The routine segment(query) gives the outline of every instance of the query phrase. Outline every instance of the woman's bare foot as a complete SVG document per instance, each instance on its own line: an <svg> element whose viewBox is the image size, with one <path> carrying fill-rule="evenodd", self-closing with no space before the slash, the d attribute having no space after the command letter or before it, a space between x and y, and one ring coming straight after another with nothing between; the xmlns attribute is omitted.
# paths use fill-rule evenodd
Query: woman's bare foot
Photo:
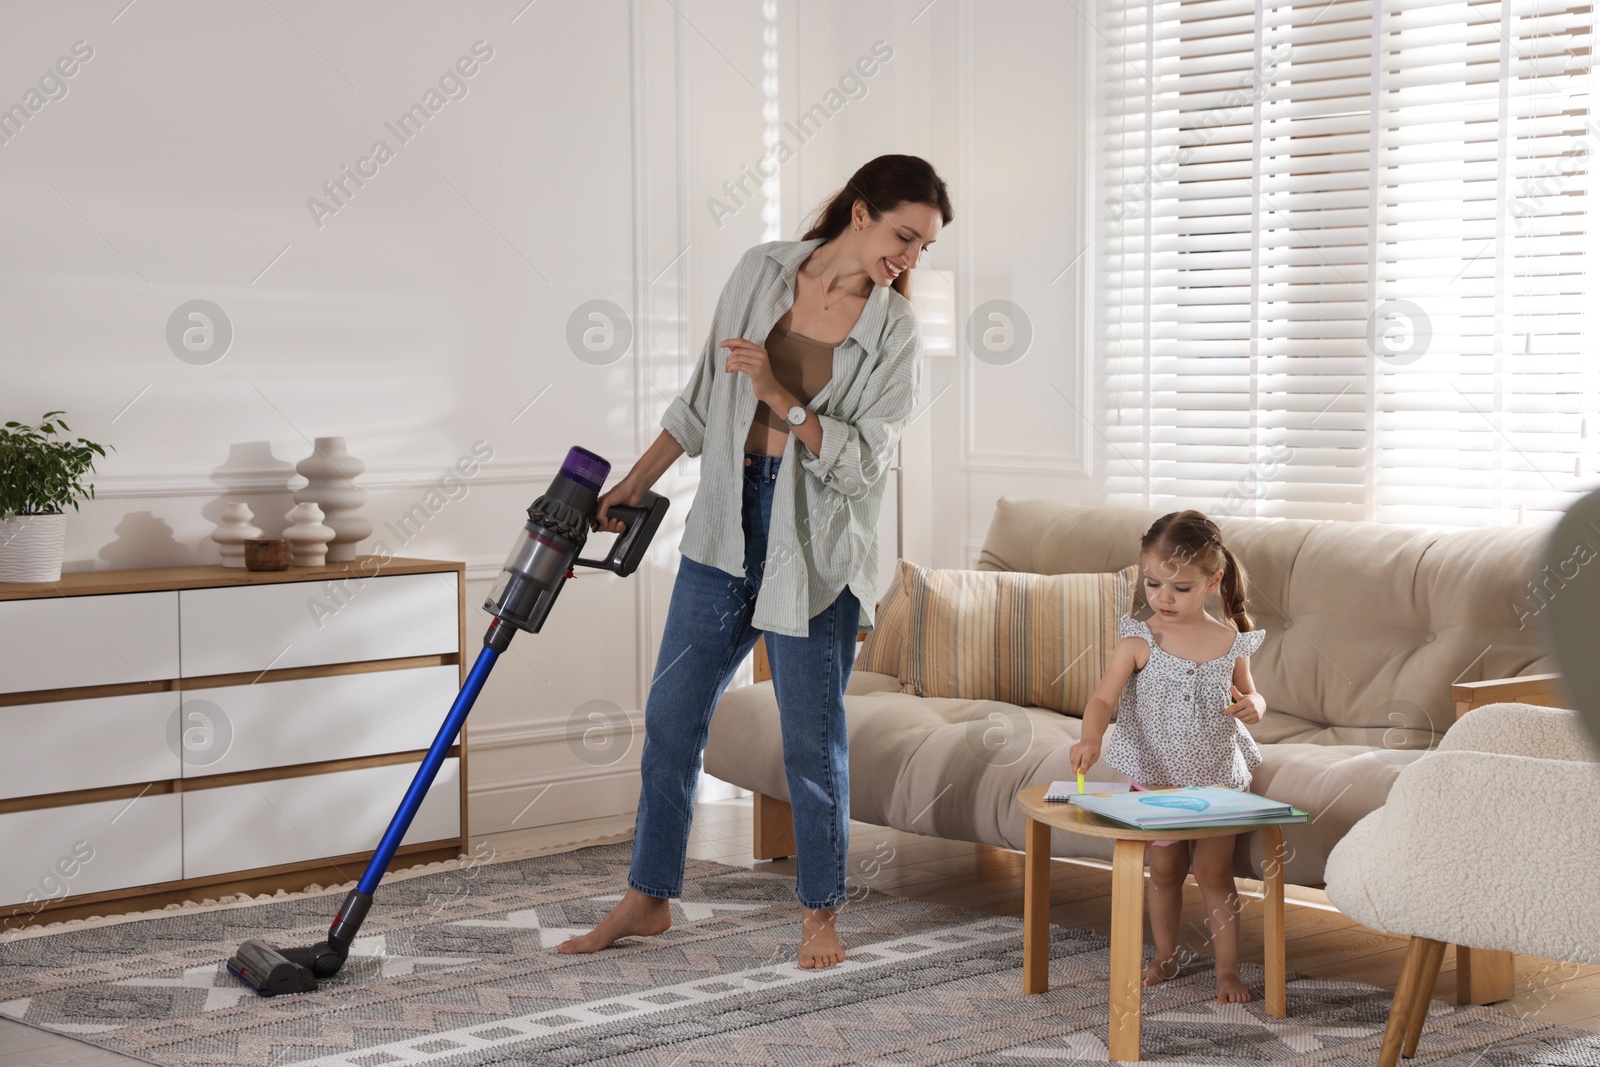
<svg viewBox="0 0 1600 1067"><path fill-rule="evenodd" d="M557 951L565 954L594 952L605 948L622 937L655 935L666 931L671 924L669 899L649 896L629 887L623 897L592 931L569 939L558 945Z"/></svg>
<svg viewBox="0 0 1600 1067"><path fill-rule="evenodd" d="M846 955L836 929L837 909L827 909L815 910L803 908L802 939L797 962L801 967L813 969L829 967L844 961Z"/></svg>
<svg viewBox="0 0 1600 1067"><path fill-rule="evenodd" d="M1151 959L1144 967L1140 984L1144 987L1151 987L1176 976L1180 966L1178 956L1175 952L1166 956L1157 956Z"/></svg>
<svg viewBox="0 0 1600 1067"><path fill-rule="evenodd" d="M1219 970L1217 976L1217 983L1218 993L1216 1003L1222 1004L1229 1003L1243 1003L1252 999L1250 992L1243 984L1237 973Z"/></svg>

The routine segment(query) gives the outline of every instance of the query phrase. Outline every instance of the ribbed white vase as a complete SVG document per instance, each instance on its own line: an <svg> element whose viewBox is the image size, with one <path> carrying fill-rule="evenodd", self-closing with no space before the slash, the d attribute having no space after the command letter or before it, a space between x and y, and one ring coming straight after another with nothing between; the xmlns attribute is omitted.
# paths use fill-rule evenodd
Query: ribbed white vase
<svg viewBox="0 0 1600 1067"><path fill-rule="evenodd" d="M335 531L323 523L323 514L318 504L307 502L295 505L285 516L290 524L284 532L284 538L290 542L292 550L292 565L302 567L319 567L325 564L328 545L335 536Z"/></svg>
<svg viewBox="0 0 1600 1067"><path fill-rule="evenodd" d="M64 514L46 515L20 515L0 521L0 582L53 582L60 580L64 549L66 518Z"/></svg>
<svg viewBox="0 0 1600 1067"><path fill-rule="evenodd" d="M263 531L252 523L253 513L245 502L231 502L223 509L221 522L211 536L219 546L222 567L245 569L243 554L245 540L263 537Z"/></svg>
<svg viewBox="0 0 1600 1067"><path fill-rule="evenodd" d="M323 513L323 523L334 531L335 537L328 544L327 563L350 561L355 557L358 544L372 534L372 524L354 512L369 499L367 491L355 485L352 479L364 471L365 464L348 453L344 437L319 437L314 440L314 453L296 464L297 472L308 479L308 485L294 493L296 503L316 503Z"/></svg>

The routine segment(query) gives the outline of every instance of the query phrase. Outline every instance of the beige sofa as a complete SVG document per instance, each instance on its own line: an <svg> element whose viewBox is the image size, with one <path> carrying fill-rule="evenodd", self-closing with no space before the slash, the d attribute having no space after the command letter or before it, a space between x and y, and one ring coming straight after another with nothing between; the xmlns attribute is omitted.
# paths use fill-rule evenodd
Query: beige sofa
<svg viewBox="0 0 1600 1067"><path fill-rule="evenodd" d="M1504 700L1560 705L1554 662L1542 648L1527 586L1541 543L1541 531L1517 527L1442 530L1371 523L1219 517L1225 542L1249 572L1251 617L1268 634L1250 666L1269 711L1251 730L1263 750L1254 790L1309 811L1314 821L1286 827L1287 882L1321 886L1328 853L1358 820L1382 805L1398 772L1434 745L1459 715L1475 706ZM898 829L1016 849L1024 848L1024 821L1013 800L1023 787L1073 777L1067 748L1079 738L1080 719L1050 710L902 694L896 677L857 670L847 690L852 819ZM1162 511L1001 497L977 568L1054 574L1115 571L1138 562L1139 537ZM707 773L757 793L756 856L769 859L793 852L778 716L770 680L727 691L713 718L704 763ZM1056 856L1110 858L1109 843L1057 830L1051 844ZM1241 837L1236 867L1240 876L1260 878L1260 834ZM973 739L996 728L1018 734L997 757ZM1090 779L1125 780L1123 775L1097 764ZM1133 615L1149 615L1137 591Z"/></svg>

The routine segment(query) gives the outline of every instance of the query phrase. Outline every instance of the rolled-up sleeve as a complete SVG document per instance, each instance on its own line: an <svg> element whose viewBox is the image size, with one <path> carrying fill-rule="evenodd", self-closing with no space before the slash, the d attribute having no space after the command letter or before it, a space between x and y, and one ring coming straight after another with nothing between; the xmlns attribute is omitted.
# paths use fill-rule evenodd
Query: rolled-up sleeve
<svg viewBox="0 0 1600 1067"><path fill-rule="evenodd" d="M822 431L821 451L817 454L802 446L797 451L801 465L832 489L851 499L865 494L892 465L894 449L913 412L920 384L924 356L920 329L914 317L907 316L885 340L886 357L870 377L862 415L849 421L818 413Z"/></svg>
<svg viewBox="0 0 1600 1067"><path fill-rule="evenodd" d="M681 445L688 457L700 456L703 446L705 428L708 415L714 370L709 364L713 357L708 350L697 363L685 388L669 405L662 417L660 425Z"/></svg>
<svg viewBox="0 0 1600 1067"><path fill-rule="evenodd" d="M748 304L748 294L760 261L759 254L764 246L759 246L744 255L724 286L719 298L704 347L687 384L663 414L660 425L674 437L690 457L699 456L702 451L714 384L719 371L718 340L738 335L741 324L735 321L740 308Z"/></svg>

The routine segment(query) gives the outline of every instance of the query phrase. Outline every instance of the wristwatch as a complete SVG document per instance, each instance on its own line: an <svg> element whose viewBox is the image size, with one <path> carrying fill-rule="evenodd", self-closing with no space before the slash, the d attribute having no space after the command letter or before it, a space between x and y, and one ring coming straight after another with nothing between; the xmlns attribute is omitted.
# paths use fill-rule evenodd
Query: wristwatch
<svg viewBox="0 0 1600 1067"><path fill-rule="evenodd" d="M797 426L803 424L806 420L808 412L806 408L800 405L795 405L790 408L786 414L785 419L790 425Z"/></svg>

